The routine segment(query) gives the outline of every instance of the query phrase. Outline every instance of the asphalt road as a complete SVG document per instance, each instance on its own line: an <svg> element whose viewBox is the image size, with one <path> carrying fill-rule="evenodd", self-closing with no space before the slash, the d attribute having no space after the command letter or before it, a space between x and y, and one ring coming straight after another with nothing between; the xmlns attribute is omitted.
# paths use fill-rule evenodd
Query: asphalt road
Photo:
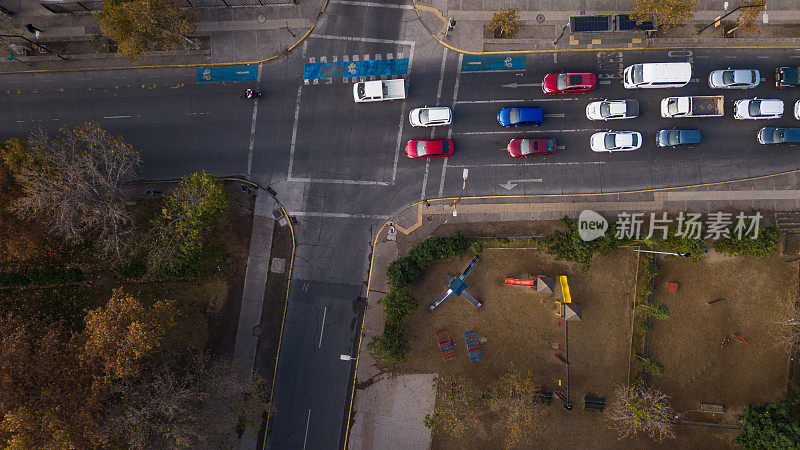
<svg viewBox="0 0 800 450"><path fill-rule="evenodd" d="M800 64L800 50L607 51L527 55L524 71L462 72L462 57L432 41L408 5L397 1L384 4L332 3L313 35L292 53L262 66L259 85L266 95L256 102L239 100L240 91L257 83L198 83L194 69L176 69L23 75L3 75L0 98L3 138L26 136L35 126L51 132L92 119L125 138L141 152L144 161L142 176L150 179L175 178L201 169L217 175L242 174L273 188L295 219L298 243L274 395L277 412L271 422L267 438L268 448L337 448L346 423L353 363L340 360L340 354L355 355L365 292L370 244L381 222L404 205L426 198L464 195L600 192L681 185L761 175L800 167L798 148L758 145L754 136L761 126L798 126L791 112L799 90L775 90L771 74L777 65ZM409 57L407 100L354 105L352 98L353 79L302 80L304 63ZM621 84L621 69L636 62L692 61L694 81L682 89L624 90ZM669 120L659 117L659 101L665 96L725 94L725 117ZM545 96L537 85L546 72L563 70L596 72L602 83L589 94ZM765 80L755 89L743 91L711 91L705 82L709 70L730 67L760 69ZM641 131L646 141L639 151L599 155L588 148L591 133L610 129ZM584 110L590 100L638 98L642 107L639 119L604 122L587 121ZM733 100L756 97L784 99L786 112L781 120L735 121L732 117ZM406 159L402 147L408 138L451 137L456 145L453 157L424 161ZM546 116L542 127L507 130L496 124L496 110L513 104L543 106ZM524 136L554 136L560 149L552 156L511 159L503 150L509 139ZM453 106L454 122L450 128L414 129L406 122L409 109L425 105ZM690 149L657 149L653 141L656 130L675 126L701 129L703 143Z"/></svg>

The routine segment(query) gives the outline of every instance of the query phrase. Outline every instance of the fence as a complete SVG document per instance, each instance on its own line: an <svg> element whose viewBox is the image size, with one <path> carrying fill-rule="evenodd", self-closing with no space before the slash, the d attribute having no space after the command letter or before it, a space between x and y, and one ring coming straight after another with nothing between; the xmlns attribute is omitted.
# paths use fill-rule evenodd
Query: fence
<svg viewBox="0 0 800 450"><path fill-rule="evenodd" d="M182 7L227 7L258 6L288 4L296 3L296 0L177 0ZM85 0L63 1L54 0L50 1L40 1L41 5L52 13L62 14L98 11L102 9L102 0Z"/></svg>

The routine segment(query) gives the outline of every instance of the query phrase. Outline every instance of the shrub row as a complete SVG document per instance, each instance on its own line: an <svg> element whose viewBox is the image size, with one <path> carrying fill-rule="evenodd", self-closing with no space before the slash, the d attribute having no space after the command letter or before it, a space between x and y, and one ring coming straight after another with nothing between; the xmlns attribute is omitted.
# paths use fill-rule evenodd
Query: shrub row
<svg viewBox="0 0 800 450"><path fill-rule="evenodd" d="M0 273L0 287L11 287L26 286L31 284L39 286L46 285L80 282L84 280L84 276L81 270L76 268L68 268L64 269L56 268L47 267L29 270L25 275L10 272Z"/></svg>
<svg viewBox="0 0 800 450"><path fill-rule="evenodd" d="M419 275L420 271L432 264L446 259L460 256L470 249L470 241L461 233L459 232L448 237L431 237L422 242L415 245L409 252L408 256L399 258L391 263L387 269L387 277L391 286L404 286L415 282Z"/></svg>

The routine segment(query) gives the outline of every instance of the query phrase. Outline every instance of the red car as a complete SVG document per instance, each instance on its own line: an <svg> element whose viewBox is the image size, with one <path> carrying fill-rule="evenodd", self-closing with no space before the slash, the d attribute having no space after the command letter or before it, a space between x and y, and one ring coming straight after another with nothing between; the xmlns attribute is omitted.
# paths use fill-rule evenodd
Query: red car
<svg viewBox="0 0 800 450"><path fill-rule="evenodd" d="M507 146L507 151L511 157L517 157L522 156L526 157L530 155L548 155L556 152L556 138L548 137L543 138L526 138L512 139Z"/></svg>
<svg viewBox="0 0 800 450"><path fill-rule="evenodd" d="M406 153L409 158L444 157L453 155L453 141L449 139L432 139L428 140L422 139L417 139L413 140L409 140L406 145Z"/></svg>
<svg viewBox="0 0 800 450"><path fill-rule="evenodd" d="M542 81L542 91L546 94L560 94L590 92L595 89L596 83L596 76L592 73L563 73L550 73L545 76Z"/></svg>

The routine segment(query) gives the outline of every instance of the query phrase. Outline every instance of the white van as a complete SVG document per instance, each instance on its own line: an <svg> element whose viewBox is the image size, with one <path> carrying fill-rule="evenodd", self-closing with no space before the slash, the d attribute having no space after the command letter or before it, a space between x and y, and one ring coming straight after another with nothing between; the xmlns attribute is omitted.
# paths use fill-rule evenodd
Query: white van
<svg viewBox="0 0 800 450"><path fill-rule="evenodd" d="M682 87L689 83L691 79L691 63L685 62L677 62L673 63L649 63L637 64L626 67L623 74L623 86L628 89L647 88L673 88Z"/></svg>

